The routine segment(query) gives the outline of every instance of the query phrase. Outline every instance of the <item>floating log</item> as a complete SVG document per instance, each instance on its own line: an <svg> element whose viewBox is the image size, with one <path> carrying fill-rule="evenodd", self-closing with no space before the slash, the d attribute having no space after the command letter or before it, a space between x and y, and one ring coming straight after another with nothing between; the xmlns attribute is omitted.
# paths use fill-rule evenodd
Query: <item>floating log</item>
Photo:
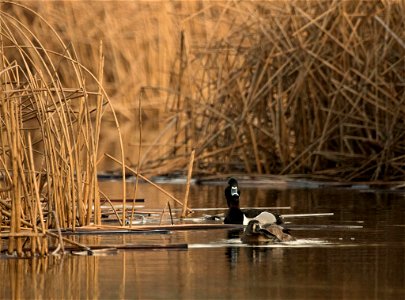
<svg viewBox="0 0 405 300"><path fill-rule="evenodd" d="M91 230L89 229L81 230L81 228L76 228L76 231L65 231L61 233L64 235L104 235L125 234L166 234L170 233L170 230L164 229L152 229L138 230L116 229L101 229Z"/></svg>
<svg viewBox="0 0 405 300"><path fill-rule="evenodd" d="M334 230L357 229L361 229L365 228L361 225L313 225L306 225L308 224L303 225L297 224L298 225L288 224L288 229L293 230Z"/></svg>
<svg viewBox="0 0 405 300"><path fill-rule="evenodd" d="M287 210L292 208L289 206L283 206L281 207L243 207L240 209L245 210L251 209L270 210L282 210L286 209ZM226 207L220 207L218 208L193 208L193 211L197 212L212 211L217 211L228 210L228 208ZM159 209L155 209L151 208L146 212L153 212L162 211ZM173 208L172 207L172 211L177 212L182 210L183 209ZM142 210L138 210L137 212L142 213Z"/></svg>
<svg viewBox="0 0 405 300"><path fill-rule="evenodd" d="M91 230L92 231L101 229L102 230L106 230L111 229L109 230L125 229L129 231L137 231L154 230L159 229L164 230L164 229L173 231L178 230L198 230L221 229L232 229L243 228L243 225L231 224L175 224L173 225L144 225L128 227L128 226L101 225L95 225L85 226L75 229L78 231L83 230L81 231Z"/></svg>
<svg viewBox="0 0 405 300"><path fill-rule="evenodd" d="M91 251L83 250L79 248L75 247L68 247L64 249L70 252L75 255L81 255L85 256L90 255L90 256L95 255L104 255L115 254L119 250L181 250L188 249L188 244L184 243L180 244L123 244L101 245L94 245L90 246Z"/></svg>
<svg viewBox="0 0 405 300"><path fill-rule="evenodd" d="M285 214L281 215L281 217L286 218L306 217L311 217L328 216L332 216L335 214L333 213L308 213L306 214Z"/></svg>
<svg viewBox="0 0 405 300"><path fill-rule="evenodd" d="M121 202L124 200L121 198L110 198L112 199L108 199L112 202ZM145 199L143 198L136 198L135 201L137 203L144 203L145 201ZM128 198L127 197L126 202L130 202L135 200L132 198ZM100 201L102 202L107 201L107 199L101 198ZM132 208L127 209L129 210Z"/></svg>

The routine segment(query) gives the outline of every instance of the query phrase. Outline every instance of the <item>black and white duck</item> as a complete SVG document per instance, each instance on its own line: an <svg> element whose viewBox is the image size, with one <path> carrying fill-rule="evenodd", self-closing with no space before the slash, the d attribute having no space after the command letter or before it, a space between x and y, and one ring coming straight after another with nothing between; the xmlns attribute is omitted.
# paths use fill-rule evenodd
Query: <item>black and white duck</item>
<svg viewBox="0 0 405 300"><path fill-rule="evenodd" d="M258 220L262 224L281 224L283 223L281 215L260 210L241 210L239 201L241 192L238 185L238 181L232 177L228 181L228 185L225 189L225 196L229 210L226 213L224 221L225 224L239 224L248 225L249 221L254 219Z"/></svg>

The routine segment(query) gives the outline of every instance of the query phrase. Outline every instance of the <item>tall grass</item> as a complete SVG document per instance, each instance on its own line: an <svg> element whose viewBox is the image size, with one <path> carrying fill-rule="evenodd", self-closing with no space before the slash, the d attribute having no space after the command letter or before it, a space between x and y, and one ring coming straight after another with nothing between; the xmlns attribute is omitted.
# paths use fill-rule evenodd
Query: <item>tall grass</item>
<svg viewBox="0 0 405 300"><path fill-rule="evenodd" d="M143 173L152 175L186 170L190 153L195 148L196 174L205 175L240 172L251 174L305 174L310 176L352 180L403 180L402 114L403 104L404 1L314 1L63 1L29 2L29 6L40 12L66 43L66 51L75 45L75 55L95 74L99 63L98 41L103 39L105 62L103 86L113 101L120 122L127 162L135 166L141 164ZM120 156L120 141L111 138L116 127L113 115L106 115L100 131L99 152ZM41 21L14 5L6 9L24 23L42 40L50 34ZM58 64L59 78L66 86L75 86L75 79L62 63ZM142 135L134 134L139 128L138 94L143 87L145 92L142 102ZM101 171L120 168L113 160L105 159L98 162ZM95 89L90 81L87 85Z"/></svg>
<svg viewBox="0 0 405 300"><path fill-rule="evenodd" d="M148 165L150 169L160 173L186 169L189 148L196 148L196 173L211 175L224 173L300 175L337 180L403 180L405 176L404 152L405 80L404 1L270 1L266 2L229 2L215 7L217 24L210 39L199 47L191 45L194 39L186 35L186 42L180 44L173 82L174 92L167 103L175 115L175 121L166 125L176 130L166 135L166 141L174 142L174 146ZM162 160L166 165L162 170Z"/></svg>
<svg viewBox="0 0 405 300"><path fill-rule="evenodd" d="M109 106L110 101L102 85L103 55L100 47L96 76L77 60L74 47L65 43L54 27L34 11L27 7L15 4L3 4L0 13L0 107L0 150L1 195L0 199L1 221L1 238L8 238L8 253L16 253L21 257L29 248L31 255L47 253L48 236L56 236L48 229L55 228L75 228L92 222L99 223L101 217L97 176L97 156L102 115ZM48 34L46 39L42 40L34 33L28 25L8 12L9 6L18 8L28 19L35 20ZM70 77L69 85L65 84L61 77ZM116 121L117 136L120 141L119 127Z"/></svg>
<svg viewBox="0 0 405 300"><path fill-rule="evenodd" d="M30 1L25 4L40 13L66 43L68 50L73 44L76 57L94 73L96 73L99 59L98 48L99 41L102 40L105 62L103 86L113 102L121 128L127 161L136 166L138 159L138 145L142 144L141 164L156 158L147 155L151 149L159 148L159 152L173 147L173 140L169 144L160 139L161 130L173 116L173 112L166 110L166 96L172 91L173 72L177 71L174 61L178 55L181 31L185 32L187 45L196 46L202 45L215 37L215 32L221 32L223 25L215 19L219 7L228 6L227 2L209 1ZM115 156L121 155L119 141L110 137L115 136L115 124L112 115L104 115L105 122L101 125L99 148L99 153L109 153ZM29 25L31 30L42 40L46 39L51 46L54 41L47 39L48 31L39 20L27 14L17 6L11 6L6 9L22 22ZM142 87L146 88L147 95L142 103L143 134L141 144L137 133L139 126L138 95ZM60 79L68 86L73 85L70 70L59 67ZM99 161L99 170L116 170L118 167L116 163L108 159ZM91 82L85 82L89 86L93 87ZM188 91L185 85L182 92Z"/></svg>

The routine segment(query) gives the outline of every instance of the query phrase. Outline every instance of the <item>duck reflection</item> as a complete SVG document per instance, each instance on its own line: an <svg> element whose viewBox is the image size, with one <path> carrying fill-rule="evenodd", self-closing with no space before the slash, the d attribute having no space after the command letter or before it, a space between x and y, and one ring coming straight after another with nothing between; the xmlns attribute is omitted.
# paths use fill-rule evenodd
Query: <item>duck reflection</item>
<svg viewBox="0 0 405 300"><path fill-rule="evenodd" d="M237 263L240 250L240 247L227 247L225 251L225 254L227 257L231 267L234 267ZM240 237L243 233L243 229L232 229L227 231L227 238L228 240L232 240L239 239Z"/></svg>
<svg viewBox="0 0 405 300"><path fill-rule="evenodd" d="M245 250L248 261L252 264L257 264L262 263L268 260L269 255L271 254L273 249L272 248L260 247L248 247L243 250Z"/></svg>

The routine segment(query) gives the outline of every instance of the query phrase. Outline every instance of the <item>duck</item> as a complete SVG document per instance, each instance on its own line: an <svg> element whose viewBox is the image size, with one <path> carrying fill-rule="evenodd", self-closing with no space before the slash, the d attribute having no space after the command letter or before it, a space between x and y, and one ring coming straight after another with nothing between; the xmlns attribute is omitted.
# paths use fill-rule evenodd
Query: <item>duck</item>
<svg viewBox="0 0 405 300"><path fill-rule="evenodd" d="M268 230L261 228L260 223L258 220L250 220L241 237L241 239L242 243L249 244L258 244L275 242L279 242L278 238Z"/></svg>
<svg viewBox="0 0 405 300"><path fill-rule="evenodd" d="M241 238L242 243L249 244L277 243L282 242L293 241L296 239L288 233L287 233L285 229L279 225L275 224L262 225L258 220L250 220L245 229Z"/></svg>
<svg viewBox="0 0 405 300"><path fill-rule="evenodd" d="M269 232L275 236L276 236L279 242L287 242L294 241L297 239L296 238L292 236L289 229L281 226L277 224L266 224L262 225L261 223L261 228Z"/></svg>
<svg viewBox="0 0 405 300"><path fill-rule="evenodd" d="M235 178L231 177L228 180L228 186L224 189L225 197L227 202L228 210L225 215L224 224L235 224L248 225L249 221L254 219L258 220L262 224L282 224L283 220L281 216L277 214L259 210L241 210L239 201L241 193L239 187L238 182Z"/></svg>
<svg viewBox="0 0 405 300"><path fill-rule="evenodd" d="M228 180L228 185L225 189L224 194L225 192L225 199L226 197L228 207L230 207L231 203L234 199L234 196L240 197L240 191L238 186L238 182L235 178L231 177Z"/></svg>

